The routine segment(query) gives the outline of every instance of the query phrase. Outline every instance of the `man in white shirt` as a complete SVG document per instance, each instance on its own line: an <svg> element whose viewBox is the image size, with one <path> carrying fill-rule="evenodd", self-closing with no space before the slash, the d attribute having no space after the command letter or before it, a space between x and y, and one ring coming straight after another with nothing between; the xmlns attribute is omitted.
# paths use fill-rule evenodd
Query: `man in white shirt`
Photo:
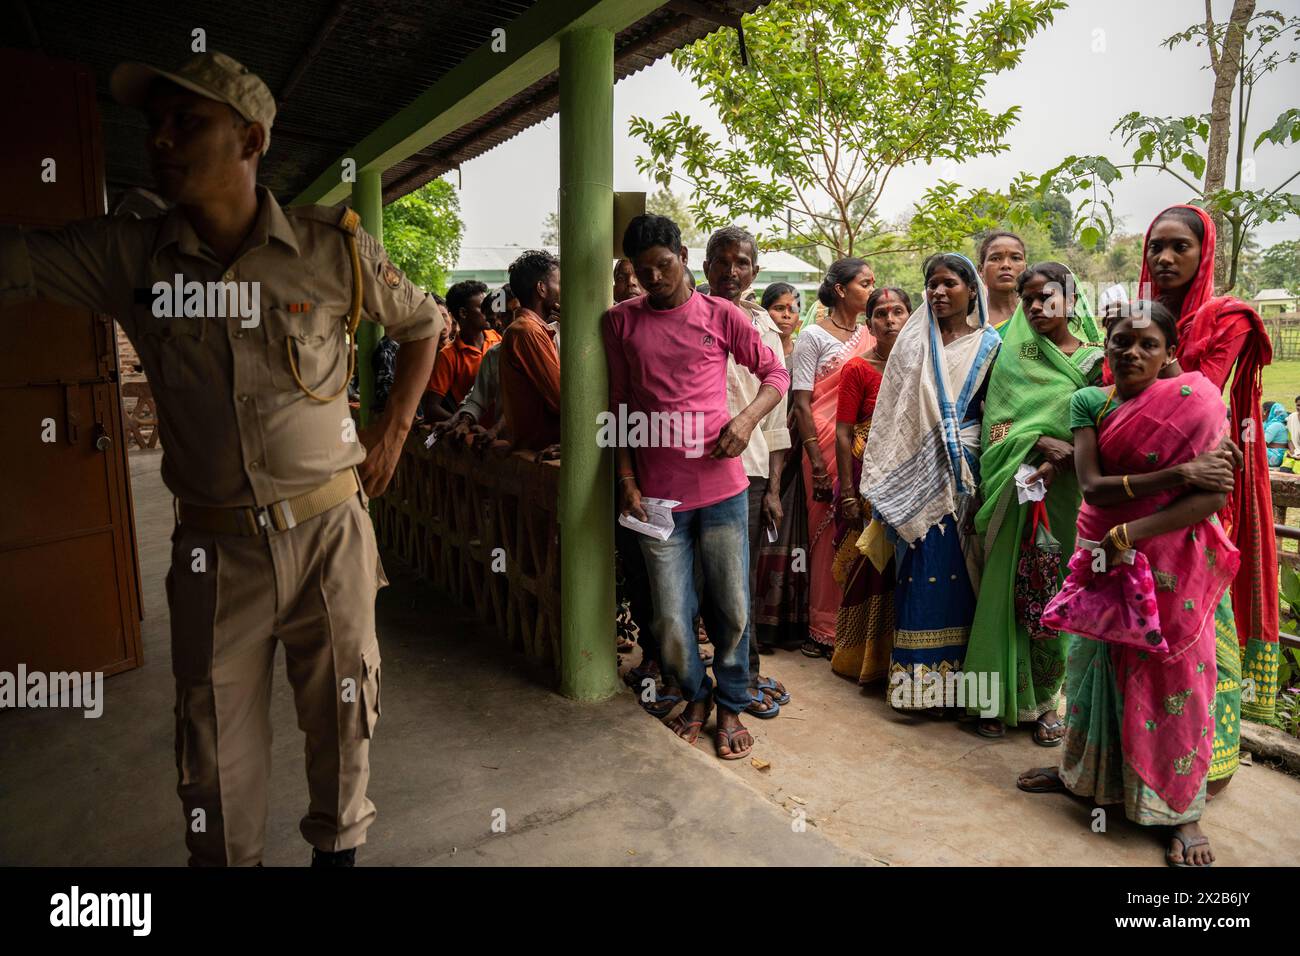
<svg viewBox="0 0 1300 956"><path fill-rule="evenodd" d="M1288 433L1288 455L1292 458L1300 458L1300 395L1295 398L1295 409L1287 418L1286 422Z"/></svg>
<svg viewBox="0 0 1300 956"><path fill-rule="evenodd" d="M787 400L784 396L753 432L741 459L749 482L749 538L751 614L749 629L751 703L747 712L761 718L774 717L790 697L779 681L760 676L758 643L755 639L752 611L757 585L757 566L760 549L770 529L779 530L782 516L779 487L786 452L792 445L787 423ZM709 239L703 266L710 294L729 300L750 316L764 343L779 357L784 354L779 330L766 311L754 301L743 297L758 273L758 255L752 234L737 226L728 226L715 232ZM734 415L754 401L761 384L754 374L731 358L727 365L727 399L730 413Z"/></svg>

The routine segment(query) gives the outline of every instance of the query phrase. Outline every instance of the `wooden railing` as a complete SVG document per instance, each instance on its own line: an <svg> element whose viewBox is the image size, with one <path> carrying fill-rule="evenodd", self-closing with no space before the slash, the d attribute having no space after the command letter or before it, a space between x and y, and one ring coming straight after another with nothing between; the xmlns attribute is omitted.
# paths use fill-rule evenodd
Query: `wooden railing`
<svg viewBox="0 0 1300 956"><path fill-rule="evenodd" d="M392 487L375 504L375 524L380 546L392 552L503 635L510 646L559 669L559 541L557 515L559 462L535 463L529 455L495 451L475 452L445 439L429 450L423 445L428 432L415 431L407 440Z"/></svg>
<svg viewBox="0 0 1300 956"><path fill-rule="evenodd" d="M375 500L375 524L380 544L495 628L516 649L559 670L559 537L557 515L559 462L535 463L527 453L508 454L496 451L476 452L443 440L429 450L423 445L428 432L416 431L407 440L393 484L383 498ZM1273 472L1271 478L1280 559L1300 568L1300 549L1287 549L1282 542L1300 540L1300 528L1286 525L1286 508L1300 508L1300 476ZM1300 647L1299 637L1284 633L1282 643Z"/></svg>
<svg viewBox="0 0 1300 956"><path fill-rule="evenodd" d="M1272 343L1272 357L1274 362L1300 358L1300 312L1288 312L1286 313L1269 313L1261 316Z"/></svg>
<svg viewBox="0 0 1300 956"><path fill-rule="evenodd" d="M1280 561L1289 564L1294 568L1300 569L1300 528L1287 525L1287 508L1300 508L1300 475L1274 471L1270 473L1278 556ZM1300 636L1281 631L1279 638L1282 644L1300 649ZM1295 542L1288 548L1287 542Z"/></svg>

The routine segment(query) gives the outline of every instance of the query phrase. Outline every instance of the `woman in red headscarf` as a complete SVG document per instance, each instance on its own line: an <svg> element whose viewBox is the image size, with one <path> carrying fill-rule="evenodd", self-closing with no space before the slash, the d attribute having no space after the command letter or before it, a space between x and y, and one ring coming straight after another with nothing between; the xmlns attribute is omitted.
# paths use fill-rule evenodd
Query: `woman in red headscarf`
<svg viewBox="0 0 1300 956"><path fill-rule="evenodd" d="M1262 368L1271 362L1271 341L1259 316L1249 305L1231 296L1214 296L1213 282L1216 236L1214 223L1203 209L1180 204L1162 211L1151 224L1145 239L1140 289L1149 289L1178 319L1177 368L1170 371L1198 371L1223 390L1233 370L1230 397L1232 432L1244 451L1244 464L1221 518L1243 559L1230 591L1240 654L1240 714L1270 724L1274 718L1278 665L1278 568L1270 483L1260 406ZM1224 786L1237 764L1235 733L1216 743L1210 793ZM1235 696L1230 663L1220 654L1220 695ZM1226 721L1236 724L1237 718L1221 700L1216 729ZM1218 643L1231 642L1226 620L1218 627Z"/></svg>

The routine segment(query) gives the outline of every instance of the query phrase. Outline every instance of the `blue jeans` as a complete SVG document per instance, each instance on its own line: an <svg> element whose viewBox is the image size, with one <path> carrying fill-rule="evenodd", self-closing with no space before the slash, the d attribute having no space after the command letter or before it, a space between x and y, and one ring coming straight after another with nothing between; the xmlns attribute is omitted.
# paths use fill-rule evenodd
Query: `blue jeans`
<svg viewBox="0 0 1300 956"><path fill-rule="evenodd" d="M749 703L748 619L750 610L748 524L748 489L728 499L704 508L674 511L674 530L665 542L641 535L640 542L649 575L654 611L654 631L661 644L662 668L668 680L677 684L688 701L706 700L713 686L700 660L694 618L698 609L715 649L713 669L717 680L717 704L739 714ZM703 578L703 598L697 598L694 581L697 542Z"/></svg>

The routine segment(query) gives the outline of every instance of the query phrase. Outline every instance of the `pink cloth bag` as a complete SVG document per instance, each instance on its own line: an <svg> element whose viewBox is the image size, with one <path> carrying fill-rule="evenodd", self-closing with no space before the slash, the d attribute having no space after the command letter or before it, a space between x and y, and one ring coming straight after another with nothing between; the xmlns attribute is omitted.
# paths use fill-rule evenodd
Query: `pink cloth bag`
<svg viewBox="0 0 1300 956"><path fill-rule="evenodd" d="M1043 624L1052 629L1156 653L1167 653L1169 648L1161 632L1154 582L1147 559L1141 551L1135 551L1133 564L1122 561L1105 573L1093 571L1095 556L1091 550L1079 548L1070 559L1068 576L1061 590L1049 602L1042 615Z"/></svg>

